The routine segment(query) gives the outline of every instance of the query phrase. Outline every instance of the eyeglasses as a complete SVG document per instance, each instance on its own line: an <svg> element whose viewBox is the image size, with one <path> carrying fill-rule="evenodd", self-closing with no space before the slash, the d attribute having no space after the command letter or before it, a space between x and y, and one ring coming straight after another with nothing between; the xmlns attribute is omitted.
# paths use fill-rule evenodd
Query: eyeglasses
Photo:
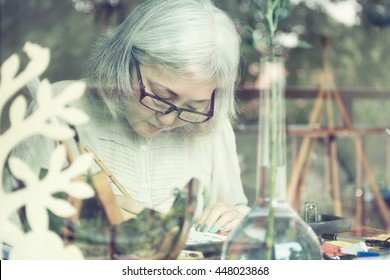
<svg viewBox="0 0 390 280"><path fill-rule="evenodd" d="M145 91L145 87L143 83L141 74L137 60L135 64L137 74L140 91L140 103L146 107L156 112L164 114L168 114L173 111L177 111L179 119L190 123L197 124L203 123L207 121L213 117L214 109L214 102L215 90L213 91L210 102L210 107L209 112L201 112L184 108L180 108L173 104L163 99L156 95L149 93Z"/></svg>

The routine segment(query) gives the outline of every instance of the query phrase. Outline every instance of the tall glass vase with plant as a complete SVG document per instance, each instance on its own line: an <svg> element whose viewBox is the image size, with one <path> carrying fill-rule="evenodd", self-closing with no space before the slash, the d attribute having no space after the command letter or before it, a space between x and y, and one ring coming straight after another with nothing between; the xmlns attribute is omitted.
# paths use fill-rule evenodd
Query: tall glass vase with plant
<svg viewBox="0 0 390 280"><path fill-rule="evenodd" d="M285 78L284 57L276 56L274 46L275 34L279 20L285 11L289 0L256 0L255 3L258 11L265 23L268 33L269 55L260 59L260 77L258 85L260 89L259 112L259 124L257 165L257 200L249 213L235 230L229 236L222 250L222 259L321 259L321 253L318 239L313 231L293 209L286 201L286 138L285 115Z"/></svg>

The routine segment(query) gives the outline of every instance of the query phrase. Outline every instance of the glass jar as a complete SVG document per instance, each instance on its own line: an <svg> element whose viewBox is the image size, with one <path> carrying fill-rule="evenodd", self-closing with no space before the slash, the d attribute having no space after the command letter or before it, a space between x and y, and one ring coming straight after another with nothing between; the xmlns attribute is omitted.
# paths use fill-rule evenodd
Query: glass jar
<svg viewBox="0 0 390 280"><path fill-rule="evenodd" d="M283 57L266 57L260 61L260 73L258 84L260 89L257 167L257 200L246 217L241 222L230 234L223 246L221 258L229 260L260 260L275 259L279 260L300 259L322 259L319 241L313 230L286 201L286 190L287 186L286 175L286 137L285 114L285 62Z"/></svg>

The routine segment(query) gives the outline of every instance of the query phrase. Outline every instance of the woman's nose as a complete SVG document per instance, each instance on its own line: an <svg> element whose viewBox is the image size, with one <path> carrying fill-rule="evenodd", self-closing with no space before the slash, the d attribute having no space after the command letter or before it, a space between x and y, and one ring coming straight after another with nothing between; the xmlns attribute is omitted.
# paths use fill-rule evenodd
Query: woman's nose
<svg viewBox="0 0 390 280"><path fill-rule="evenodd" d="M157 113L157 117L162 124L166 126L170 125L174 123L177 117L178 112L177 111L173 111L167 114Z"/></svg>

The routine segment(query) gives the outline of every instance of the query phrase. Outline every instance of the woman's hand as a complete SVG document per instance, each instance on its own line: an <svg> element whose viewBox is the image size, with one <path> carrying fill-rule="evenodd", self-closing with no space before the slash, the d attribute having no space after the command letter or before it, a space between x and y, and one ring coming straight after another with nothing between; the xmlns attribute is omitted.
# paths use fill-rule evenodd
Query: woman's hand
<svg viewBox="0 0 390 280"><path fill-rule="evenodd" d="M219 202L211 206L206 208L198 222L195 225L195 229L196 231L216 233L217 232L229 232L243 219L244 215L232 205L227 204Z"/></svg>
<svg viewBox="0 0 390 280"><path fill-rule="evenodd" d="M144 209L149 207L147 203L136 200L131 198L127 198L123 196L116 195L116 199L121 210L122 216L124 220L128 220L134 218Z"/></svg>

